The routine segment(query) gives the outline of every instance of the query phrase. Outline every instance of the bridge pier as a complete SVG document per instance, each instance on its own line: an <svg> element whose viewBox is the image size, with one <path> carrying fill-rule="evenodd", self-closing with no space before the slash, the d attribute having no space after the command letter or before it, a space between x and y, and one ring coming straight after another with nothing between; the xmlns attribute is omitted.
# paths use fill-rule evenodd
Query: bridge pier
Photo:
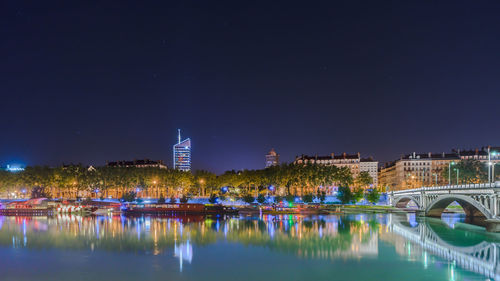
<svg viewBox="0 0 500 281"><path fill-rule="evenodd" d="M419 217L425 217L426 215L425 210L416 210L415 213L416 216Z"/></svg>
<svg viewBox="0 0 500 281"><path fill-rule="evenodd" d="M487 219L486 221L485 219L486 227L486 231L491 232L500 232L500 220L498 219Z"/></svg>

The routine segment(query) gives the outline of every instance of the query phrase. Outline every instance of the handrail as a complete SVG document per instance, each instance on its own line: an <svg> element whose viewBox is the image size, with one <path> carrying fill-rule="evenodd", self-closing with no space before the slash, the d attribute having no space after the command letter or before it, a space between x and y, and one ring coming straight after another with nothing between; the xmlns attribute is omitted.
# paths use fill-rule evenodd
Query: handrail
<svg viewBox="0 0 500 281"><path fill-rule="evenodd" d="M439 186L423 187L419 188L402 190L393 191L390 193L395 194L402 194L419 192L426 191L450 190L469 189L474 189L495 188L500 188L500 181L497 181L490 184L480 183L482 184L469 184L453 185Z"/></svg>

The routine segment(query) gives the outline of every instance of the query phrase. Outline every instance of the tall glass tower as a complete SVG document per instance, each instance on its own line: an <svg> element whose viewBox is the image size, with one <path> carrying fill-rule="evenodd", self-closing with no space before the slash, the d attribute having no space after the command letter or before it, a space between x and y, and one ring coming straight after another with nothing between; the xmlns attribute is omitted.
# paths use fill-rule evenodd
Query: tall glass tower
<svg viewBox="0 0 500 281"><path fill-rule="evenodd" d="M191 140L188 138L184 140L181 141L180 129L178 129L178 141L173 147L173 165L174 169L178 169L184 171L190 171L191 169Z"/></svg>

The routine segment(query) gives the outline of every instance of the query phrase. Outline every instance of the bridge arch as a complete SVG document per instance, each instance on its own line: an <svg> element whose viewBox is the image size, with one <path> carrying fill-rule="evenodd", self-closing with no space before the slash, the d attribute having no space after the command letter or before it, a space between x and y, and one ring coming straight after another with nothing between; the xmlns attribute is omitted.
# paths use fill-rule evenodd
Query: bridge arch
<svg viewBox="0 0 500 281"><path fill-rule="evenodd" d="M417 206L420 210L420 204L419 200L415 197L410 195L405 195L398 197L394 198L393 205L394 207L401 208L406 208L406 207L410 201L413 201Z"/></svg>
<svg viewBox="0 0 500 281"><path fill-rule="evenodd" d="M472 219L476 217L488 219L494 218L490 211L477 201L470 196L454 194L447 194L445 195L441 195L436 198L429 203L425 211L425 215L433 217L441 217L442 212L448 207L451 203L456 201L463 209L468 219Z"/></svg>

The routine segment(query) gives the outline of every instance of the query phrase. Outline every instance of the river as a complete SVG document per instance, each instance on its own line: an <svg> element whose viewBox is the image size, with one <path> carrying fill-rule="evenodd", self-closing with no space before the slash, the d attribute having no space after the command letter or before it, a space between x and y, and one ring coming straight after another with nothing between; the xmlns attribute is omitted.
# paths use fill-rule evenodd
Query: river
<svg viewBox="0 0 500 281"><path fill-rule="evenodd" d="M334 215L305 217L292 215L252 217L153 217L136 217L114 216L87 217L64 215L52 217L0 217L0 280L118 280L122 281L135 280L384 280L500 280L498 265L500 253L500 235L486 232L481 228L462 223L464 218L459 215L447 215L440 219L418 219L412 214L358 214L354 215Z"/></svg>

